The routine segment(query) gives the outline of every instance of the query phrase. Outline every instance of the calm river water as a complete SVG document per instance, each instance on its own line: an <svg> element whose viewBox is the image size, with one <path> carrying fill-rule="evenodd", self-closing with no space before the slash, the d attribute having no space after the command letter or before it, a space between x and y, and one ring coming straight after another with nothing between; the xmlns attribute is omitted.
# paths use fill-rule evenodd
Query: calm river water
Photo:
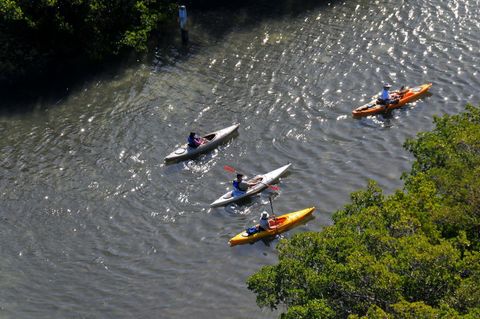
<svg viewBox="0 0 480 319"><path fill-rule="evenodd" d="M229 248L228 239L255 221L262 210L269 209L267 193L255 198L246 205L211 209L208 204L225 192L233 175L222 170L225 164L252 174L266 172L292 161L292 171L282 179L274 207L278 214L316 205L315 219L287 234L319 229L331 223L331 215L348 201L350 192L365 186L369 178L376 179L387 194L402 186L400 175L411 167L412 157L401 147L407 137L432 128L433 115L460 113L467 100L478 105L480 96L479 20L480 1L392 1L365 1L353 0L298 7L300 1L283 1L279 8L260 8L192 14L191 44L183 49L178 39L159 47L156 57L116 71L113 75L97 76L57 98L46 96L39 99L32 111L0 114L0 219L0 318L277 318L278 312L257 308L254 296L246 287L245 280L260 267L277 261L275 242L268 246L262 243ZM397 86L433 82L432 94L386 118L382 116L358 120L351 118L351 110L379 91L384 80ZM162 159L193 130L203 133L240 122L239 135L217 150L194 161L165 166Z"/></svg>

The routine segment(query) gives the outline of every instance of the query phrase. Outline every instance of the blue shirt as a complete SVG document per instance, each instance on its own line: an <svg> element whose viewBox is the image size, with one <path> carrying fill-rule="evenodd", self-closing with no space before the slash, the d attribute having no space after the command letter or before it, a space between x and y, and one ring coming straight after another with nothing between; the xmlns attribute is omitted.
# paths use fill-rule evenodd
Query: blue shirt
<svg viewBox="0 0 480 319"><path fill-rule="evenodd" d="M180 7L179 12L180 27L183 29L186 27L187 19L187 12L185 7Z"/></svg>
<svg viewBox="0 0 480 319"><path fill-rule="evenodd" d="M380 98L383 100L389 100L390 98L390 94L388 89L384 88L381 94Z"/></svg>

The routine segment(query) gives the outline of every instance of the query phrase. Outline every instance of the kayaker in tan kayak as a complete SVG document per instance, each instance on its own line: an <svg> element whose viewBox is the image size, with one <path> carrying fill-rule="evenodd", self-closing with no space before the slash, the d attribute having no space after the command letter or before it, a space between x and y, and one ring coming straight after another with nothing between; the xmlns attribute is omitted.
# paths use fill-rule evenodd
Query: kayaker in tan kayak
<svg viewBox="0 0 480 319"><path fill-rule="evenodd" d="M191 132L188 138L188 146L192 148L196 148L199 146L208 142L205 138L199 137L198 138L194 132Z"/></svg>

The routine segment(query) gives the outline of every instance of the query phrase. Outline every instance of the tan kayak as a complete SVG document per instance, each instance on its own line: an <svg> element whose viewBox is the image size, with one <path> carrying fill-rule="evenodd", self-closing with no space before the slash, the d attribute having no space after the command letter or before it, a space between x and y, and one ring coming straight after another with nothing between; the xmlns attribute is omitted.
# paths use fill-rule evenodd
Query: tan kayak
<svg viewBox="0 0 480 319"><path fill-rule="evenodd" d="M202 136L206 143L202 144L195 148L188 146L188 144L184 144L174 151L165 157L165 162L169 163L176 162L189 159L194 157L198 155L211 150L218 146L230 138L234 132L238 130L239 124L236 124L231 126Z"/></svg>

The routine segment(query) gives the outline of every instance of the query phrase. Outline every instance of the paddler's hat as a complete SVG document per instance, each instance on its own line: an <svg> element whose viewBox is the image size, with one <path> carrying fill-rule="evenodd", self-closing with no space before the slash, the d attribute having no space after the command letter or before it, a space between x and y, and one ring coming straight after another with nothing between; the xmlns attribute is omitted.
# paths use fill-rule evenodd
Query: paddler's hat
<svg viewBox="0 0 480 319"><path fill-rule="evenodd" d="M385 88L391 88L391 84L387 83L386 83L382 86Z"/></svg>
<svg viewBox="0 0 480 319"><path fill-rule="evenodd" d="M239 173L235 176L238 178L242 178L244 175Z"/></svg>
<svg viewBox="0 0 480 319"><path fill-rule="evenodd" d="M269 218L269 214L265 211L263 213L262 211L261 218L262 219L268 219Z"/></svg>

